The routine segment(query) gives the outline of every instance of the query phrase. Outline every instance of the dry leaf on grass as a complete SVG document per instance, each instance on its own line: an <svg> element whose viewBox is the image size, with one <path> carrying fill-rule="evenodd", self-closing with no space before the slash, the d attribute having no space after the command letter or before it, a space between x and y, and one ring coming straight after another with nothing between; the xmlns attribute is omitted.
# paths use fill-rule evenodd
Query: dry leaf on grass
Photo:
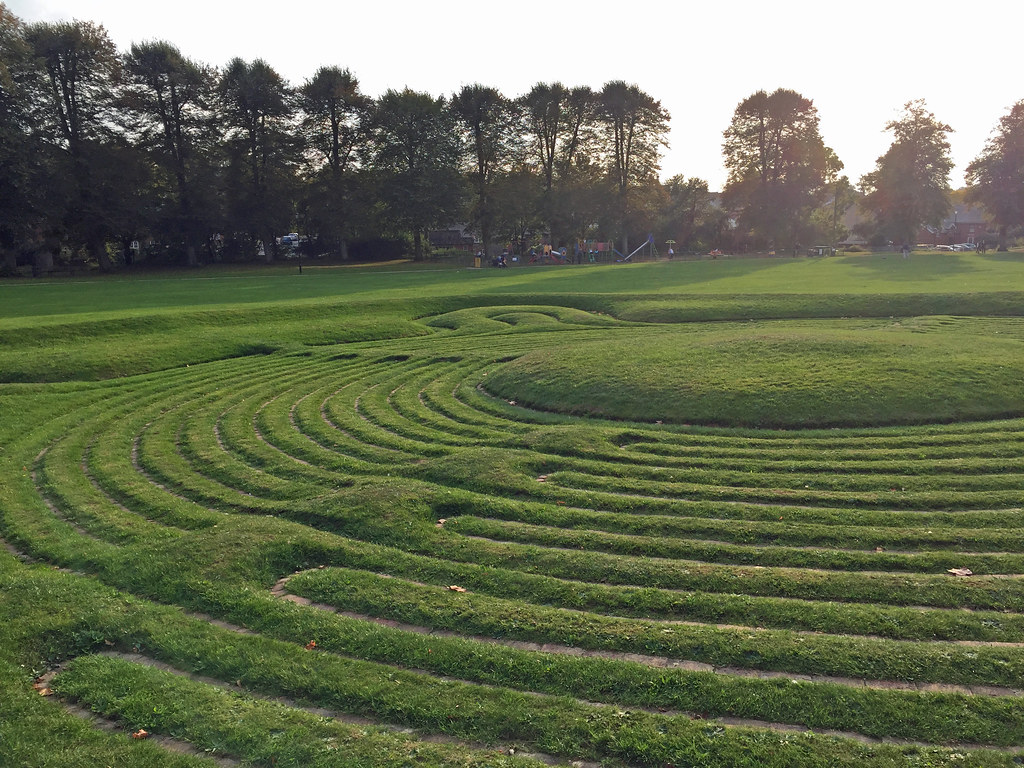
<svg viewBox="0 0 1024 768"><path fill-rule="evenodd" d="M456 585L451 585L447 588L452 591L463 593L467 592L466 588Z"/></svg>
<svg viewBox="0 0 1024 768"><path fill-rule="evenodd" d="M143 739L148 738L150 734L144 729L140 729L132 733L131 736L134 739Z"/></svg>
<svg viewBox="0 0 1024 768"><path fill-rule="evenodd" d="M947 572L955 576L964 577L973 575L973 573L970 569L966 568L954 568L952 569L948 569Z"/></svg>

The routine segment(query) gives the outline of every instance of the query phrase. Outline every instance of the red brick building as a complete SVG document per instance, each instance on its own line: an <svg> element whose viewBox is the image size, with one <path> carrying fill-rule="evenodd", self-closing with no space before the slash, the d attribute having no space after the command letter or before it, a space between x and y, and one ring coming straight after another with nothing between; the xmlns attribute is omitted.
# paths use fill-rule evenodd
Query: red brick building
<svg viewBox="0 0 1024 768"><path fill-rule="evenodd" d="M982 208L965 204L955 204L951 214L937 227L922 227L918 233L917 243L924 245L952 245L964 243L978 244L986 238L986 234L990 229Z"/></svg>

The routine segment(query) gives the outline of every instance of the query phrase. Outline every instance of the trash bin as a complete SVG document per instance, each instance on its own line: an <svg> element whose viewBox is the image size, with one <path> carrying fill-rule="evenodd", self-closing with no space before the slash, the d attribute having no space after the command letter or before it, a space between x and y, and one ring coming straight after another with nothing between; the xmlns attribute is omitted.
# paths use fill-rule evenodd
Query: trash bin
<svg viewBox="0 0 1024 768"><path fill-rule="evenodd" d="M481 257L478 255L474 257L474 267L479 269L481 266Z"/></svg>

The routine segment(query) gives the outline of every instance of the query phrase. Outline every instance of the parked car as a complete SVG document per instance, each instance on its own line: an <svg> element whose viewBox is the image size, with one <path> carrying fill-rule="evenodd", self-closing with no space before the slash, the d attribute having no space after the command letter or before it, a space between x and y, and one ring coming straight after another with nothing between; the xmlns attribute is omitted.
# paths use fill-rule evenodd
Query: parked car
<svg viewBox="0 0 1024 768"><path fill-rule="evenodd" d="M953 246L954 250L961 251L972 251L976 249L977 245L973 243L961 243Z"/></svg>
<svg viewBox="0 0 1024 768"><path fill-rule="evenodd" d="M940 251L953 251L956 249L950 245L935 245L933 249Z"/></svg>

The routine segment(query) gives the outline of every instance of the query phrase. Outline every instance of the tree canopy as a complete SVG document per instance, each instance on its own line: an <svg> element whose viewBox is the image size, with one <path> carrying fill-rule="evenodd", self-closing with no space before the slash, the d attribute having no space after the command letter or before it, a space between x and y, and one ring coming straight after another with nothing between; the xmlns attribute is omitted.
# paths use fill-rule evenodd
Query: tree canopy
<svg viewBox="0 0 1024 768"><path fill-rule="evenodd" d="M878 158L876 168L861 179L860 185L864 195L862 206L872 214L878 231L895 242L913 243L919 227L927 225L938 225L950 209L950 194L949 175L953 165L947 135L953 130L950 126L937 120L934 114L928 110L923 100L914 100L905 104L903 114L896 120L888 122L885 129L893 133L893 143L884 155Z"/></svg>
<svg viewBox="0 0 1024 768"><path fill-rule="evenodd" d="M740 224L757 238L777 247L792 246L806 234L812 212L824 201L826 181L836 169L837 159L820 137L818 113L811 100L792 90L780 88L772 93L758 91L740 102L724 135L723 151L728 178L724 193L728 205L738 212Z"/></svg>
<svg viewBox="0 0 1024 768"><path fill-rule="evenodd" d="M719 247L787 249L801 242L837 242L843 234L841 215L859 195L842 173L843 162L824 142L814 101L793 90L757 91L738 103L722 141L728 178L722 195L709 190L707 181L681 174L663 181L659 177L671 117L660 101L633 83L612 79L600 87L540 82L514 97L484 83L471 83L446 97L404 89L370 97L349 69L325 64L299 85L292 85L266 61L232 58L219 67L191 59L168 40L146 41L119 52L102 25L87 21L25 24L0 0L0 272L15 272L32 263L34 273L85 262L106 269L133 262L132 252L142 243L143 261L193 265L212 260L273 260L293 251L278 247L281 235L302 231L305 252L348 258L349 251L425 255L431 230L471 230L476 248L525 250L546 243L580 254L587 241L611 241L628 254L630 241L672 243L680 251ZM885 127L894 134L892 146L858 185L878 238L910 240L919 226L938 223L949 207L949 130L918 100ZM985 207L1003 235L1024 223L1024 108L1015 104L968 170L969 199Z"/></svg>
<svg viewBox="0 0 1024 768"><path fill-rule="evenodd" d="M1008 229L1024 225L1024 101L1018 101L1002 119L980 154L967 166L968 199L983 205L999 229L1000 240L999 247L1004 250Z"/></svg>

